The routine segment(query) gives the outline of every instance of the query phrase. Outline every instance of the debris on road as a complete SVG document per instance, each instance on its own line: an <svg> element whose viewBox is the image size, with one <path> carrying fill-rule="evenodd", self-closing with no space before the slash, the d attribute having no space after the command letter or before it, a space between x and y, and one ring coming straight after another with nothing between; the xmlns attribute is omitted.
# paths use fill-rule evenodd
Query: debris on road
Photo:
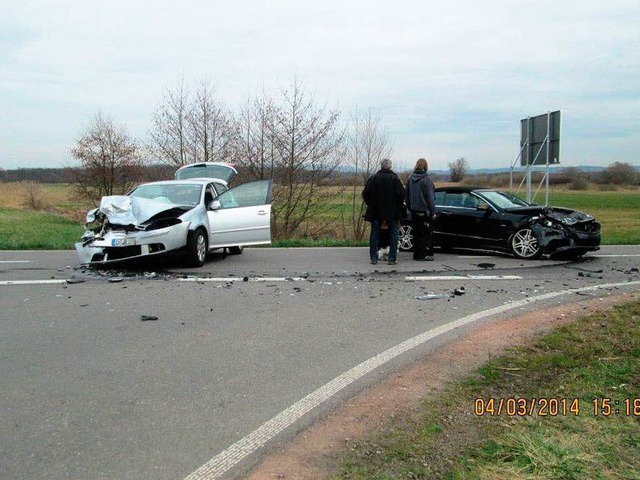
<svg viewBox="0 0 640 480"><path fill-rule="evenodd" d="M603 277L602 275L598 275L595 273L600 273L603 271L601 270L597 272L584 272L582 271L578 272L578 276L580 277L595 278L599 279L603 279Z"/></svg>
<svg viewBox="0 0 640 480"><path fill-rule="evenodd" d="M426 300L450 298L450 294L442 294L428 293L430 294L419 295L415 297L418 300Z"/></svg>
<svg viewBox="0 0 640 480"><path fill-rule="evenodd" d="M140 315L140 320L143 321L157 321L158 319L158 317L157 316L145 315Z"/></svg>
<svg viewBox="0 0 640 480"><path fill-rule="evenodd" d="M86 281L82 279L70 278L71 279L66 279L66 283L69 284L76 284L83 283Z"/></svg>
<svg viewBox="0 0 640 480"><path fill-rule="evenodd" d="M459 296L463 295L466 293L465 288L464 286L461 287L454 290L454 295Z"/></svg>
<svg viewBox="0 0 640 480"><path fill-rule="evenodd" d="M493 263L480 263L478 264L475 265L481 268L486 269L494 268L495 266L495 264Z"/></svg>

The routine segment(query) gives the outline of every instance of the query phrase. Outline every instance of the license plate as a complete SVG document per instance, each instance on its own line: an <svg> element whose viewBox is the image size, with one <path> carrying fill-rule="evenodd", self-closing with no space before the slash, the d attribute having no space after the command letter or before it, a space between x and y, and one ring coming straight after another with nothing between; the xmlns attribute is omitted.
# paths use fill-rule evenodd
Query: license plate
<svg viewBox="0 0 640 480"><path fill-rule="evenodd" d="M119 239L112 239L112 246L130 246L135 245L135 239L131 238L121 238Z"/></svg>

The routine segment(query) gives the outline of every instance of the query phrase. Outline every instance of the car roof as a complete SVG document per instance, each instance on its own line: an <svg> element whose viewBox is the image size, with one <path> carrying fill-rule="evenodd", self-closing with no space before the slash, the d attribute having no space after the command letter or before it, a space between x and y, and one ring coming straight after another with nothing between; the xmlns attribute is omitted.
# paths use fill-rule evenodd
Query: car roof
<svg viewBox="0 0 640 480"><path fill-rule="evenodd" d="M214 178L192 178L184 180L169 180L150 182L145 183L140 185L194 185L192 184L205 185L211 183L220 183L226 186L228 184L225 180Z"/></svg>
<svg viewBox="0 0 640 480"><path fill-rule="evenodd" d="M488 190L493 190L495 189L473 186L451 186L447 187L439 187L435 188L435 192L444 191L448 191L456 193L468 193L477 190L487 191Z"/></svg>

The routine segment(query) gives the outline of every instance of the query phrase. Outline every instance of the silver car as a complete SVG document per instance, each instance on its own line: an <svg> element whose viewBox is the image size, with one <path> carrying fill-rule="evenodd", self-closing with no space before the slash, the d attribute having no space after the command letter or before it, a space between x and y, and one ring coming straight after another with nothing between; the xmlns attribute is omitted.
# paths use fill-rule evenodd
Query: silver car
<svg viewBox="0 0 640 480"><path fill-rule="evenodd" d="M187 266L200 267L205 263L207 252L226 247L231 254L240 254L247 245L270 244L271 180L263 180L242 184L230 189L227 184L238 173L232 165L216 162L207 162L181 167L176 173L176 180L163 181L141 184L126 195L103 197L99 207L88 212L86 222L87 229L76 248L81 264L100 265L181 250L184 250Z"/></svg>

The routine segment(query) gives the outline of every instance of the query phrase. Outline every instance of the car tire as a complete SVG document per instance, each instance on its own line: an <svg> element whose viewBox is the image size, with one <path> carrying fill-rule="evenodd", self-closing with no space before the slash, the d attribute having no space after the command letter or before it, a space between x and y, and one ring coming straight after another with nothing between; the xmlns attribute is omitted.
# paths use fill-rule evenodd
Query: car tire
<svg viewBox="0 0 640 480"><path fill-rule="evenodd" d="M522 228L513 235L510 240L510 245L512 253L518 258L523 259L536 259L540 257L542 253L536 233L530 228Z"/></svg>
<svg viewBox="0 0 640 480"><path fill-rule="evenodd" d="M408 224L401 224L399 231L398 250L405 252L413 251L414 247L413 238L413 229L412 225L407 223Z"/></svg>
<svg viewBox="0 0 640 480"><path fill-rule="evenodd" d="M238 255L243 253L244 247L242 246L234 246L232 247L228 247L228 250L229 254L234 255Z"/></svg>
<svg viewBox="0 0 640 480"><path fill-rule="evenodd" d="M189 232L187 241L186 262L188 267L202 267L205 262L208 249L207 237L204 229L200 228Z"/></svg>

